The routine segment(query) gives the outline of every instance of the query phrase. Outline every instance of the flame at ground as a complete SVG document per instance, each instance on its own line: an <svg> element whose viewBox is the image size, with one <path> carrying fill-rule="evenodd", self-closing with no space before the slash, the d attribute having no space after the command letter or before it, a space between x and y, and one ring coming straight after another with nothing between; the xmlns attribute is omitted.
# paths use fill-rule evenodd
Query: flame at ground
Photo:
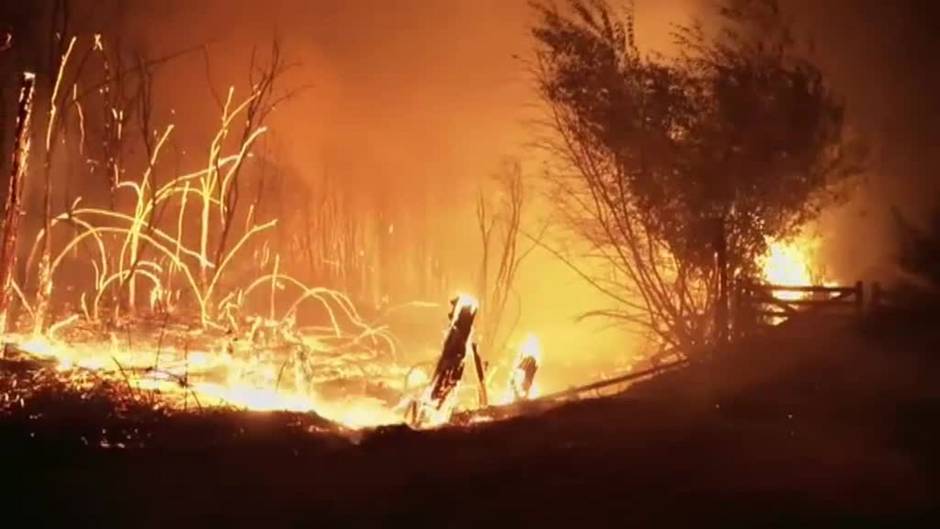
<svg viewBox="0 0 940 529"><path fill-rule="evenodd" d="M77 381L90 372L125 385L128 396L139 398L147 391L145 399L158 405L183 408L228 407L263 412L271 411L310 412L352 428L403 423L407 404L413 400L413 388L430 382L425 373L398 363L378 329L364 327L359 334L344 335L336 326L328 332L299 330L290 318L283 320L256 319L242 334L216 329L201 329L186 325L154 327L146 317L123 321L119 330L104 331L100 325L86 323L73 315L43 334L2 334L3 342L16 353L49 362L66 382ZM466 308L476 311L479 303L471 296L462 294L454 299L455 314ZM520 350L520 358L539 358L538 340L531 336ZM451 409L429 418L429 427L449 422Z"/></svg>
<svg viewBox="0 0 940 529"><path fill-rule="evenodd" d="M542 363L542 351L541 344L537 336L529 333L519 347L518 353L513 365L513 370L510 375L509 387L504 401L511 402L521 399L528 399L538 397L540 392L538 385L535 381L536 373Z"/></svg>
<svg viewBox="0 0 940 529"><path fill-rule="evenodd" d="M14 270L12 256L25 255L25 275L17 281L9 273L2 296L17 295L18 311L8 311L10 299L0 299L0 329L8 330L0 356L38 361L74 388L85 378L118 383L120 393L161 407L192 403L200 406L233 406L253 410L310 411L350 426L379 425L403 420L399 408L409 390L407 368L399 363L396 341L385 325L370 325L354 306L353 297L326 285L363 273L358 299L371 297L374 285L365 272L379 266L381 236L367 223L333 213L341 207L334 189L323 189L321 197L329 215L306 216L303 230L318 226L316 242L299 237L270 237L277 227L286 235L296 226L270 215L283 208L262 206L261 192L251 205L238 201L238 189L265 178L266 163L250 168L257 142L268 132L264 118L284 96L272 88L283 69L276 46L268 64L255 64L259 78L246 95L229 86L214 135L208 145L187 145L186 151L209 154L195 163L164 161L160 154L176 143L176 124L139 123L147 156L131 156L138 145L132 140L107 143L99 161L85 151L85 116L76 88L91 82L81 74L87 57L105 52L101 34L92 41L74 36L57 62L45 126L45 155L54 143L87 161L87 168L107 167L109 201L98 191L75 197L56 215L49 208L48 180L44 227L34 235L31 247L16 230L7 234L5 267ZM104 96L102 116L123 116L125 109ZM313 260L350 269L323 278ZM65 124L78 119L81 144L69 143ZM469 307L475 315L478 302L463 294L455 301L455 313ZM290 274L300 271L327 284L312 287ZM299 247L320 246L302 259L290 259ZM101 95L124 89L121 79L97 92ZM103 123L88 121L89 130L110 127L111 117ZM65 79L72 79L73 101L68 101L67 93ZM33 106L23 102L18 111L28 117ZM176 170L183 165L201 168L187 174ZM29 206L22 214L34 216L41 212ZM149 108L153 103L149 95L139 102ZM70 173L47 168L46 175ZM84 56L79 65L69 58ZM386 236L396 231L389 222ZM88 43L87 54L77 50Z"/></svg>
<svg viewBox="0 0 940 529"><path fill-rule="evenodd" d="M312 412L346 426L355 428L399 423L403 418L391 403L354 391L336 398L325 398L316 391L298 384L290 387L283 360L280 365L272 359L252 358L239 358L222 351L181 351L172 347L155 348L144 345L131 349L111 341L86 343L63 342L49 337L8 334L3 336L4 342L37 358L54 362L55 367L66 379L77 370L93 371L125 382L131 392L147 391L160 396L169 407L189 400L190 406L209 407L232 407L255 411L277 411ZM374 378L393 382L402 379L402 371L388 364L387 372Z"/></svg>

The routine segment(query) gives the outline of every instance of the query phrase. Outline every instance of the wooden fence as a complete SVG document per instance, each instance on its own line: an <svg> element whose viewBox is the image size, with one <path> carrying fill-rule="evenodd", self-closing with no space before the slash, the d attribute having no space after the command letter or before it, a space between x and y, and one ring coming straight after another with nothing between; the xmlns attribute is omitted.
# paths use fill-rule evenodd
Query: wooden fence
<svg viewBox="0 0 940 529"><path fill-rule="evenodd" d="M829 286L792 286L765 284L753 284L744 286L738 290L735 301L735 312L734 327L737 334L741 334L768 324L774 325L783 322L798 313L810 311L823 312L830 314L850 314L861 315L865 308L864 284L860 281L851 287Z"/></svg>

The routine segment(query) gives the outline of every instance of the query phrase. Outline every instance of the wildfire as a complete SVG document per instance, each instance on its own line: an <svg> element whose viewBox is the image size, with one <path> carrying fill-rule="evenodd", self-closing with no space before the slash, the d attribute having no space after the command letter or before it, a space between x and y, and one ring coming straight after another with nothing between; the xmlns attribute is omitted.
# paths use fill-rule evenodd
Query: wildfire
<svg viewBox="0 0 940 529"><path fill-rule="evenodd" d="M6 207L9 218L0 224L7 258L0 265L0 333L5 345L1 355L48 361L68 383L92 374L124 383L128 394L158 396L162 405L232 406L252 410L310 411L351 426L378 425L402 420L395 411L406 369L397 362L395 341L386 328L368 324L345 293L322 286L312 287L291 276L265 237L278 224L278 218L260 219L256 203L239 202L237 190L256 142L268 131L260 117L274 108L270 86L280 70L275 52L264 79L239 97L231 86L221 106L219 128L207 148L202 169L184 174L166 172L160 156L176 130L172 123L155 130L144 128L149 148L145 161L121 155L122 142L105 141L105 160L96 162L107 169L109 202L93 203L78 196L59 214L52 213L47 179L45 222L30 247L20 243L20 195L13 192ZM73 36L58 63L45 134L46 178L50 178L54 145L86 158L85 116L78 83L68 87L66 71L76 70L70 59L79 39ZM21 98L19 108L19 183L26 178L31 98ZM125 109L106 96L104 103L120 141ZM72 119L80 126L79 144L69 147L61 124ZM106 69L111 67L100 34L90 45ZM322 316L306 328L297 324L297 316L308 311ZM17 253L23 254L26 279L14 280ZM14 292L20 309L17 317L6 318ZM91 285L77 282L81 275L92 277ZM124 164L141 163L138 171Z"/></svg>
<svg viewBox="0 0 940 529"><path fill-rule="evenodd" d="M89 378L120 382L120 392L162 406L230 406L249 410L311 412L353 427L402 422L411 369L399 362L396 341L386 326L369 324L346 293L324 286L311 286L290 274L302 272L285 257L291 250L268 240L281 220L261 207L261 184L253 203L238 193L250 176L253 147L268 131L263 121L278 99L270 87L282 69L276 49L262 79L243 95L230 86L221 103L218 129L192 172L173 171L161 158L175 136L176 124L141 127L148 148L146 157L122 156L132 143L123 143L125 108L110 97L111 86L96 92L107 110L102 128L117 135L103 143L102 152L86 151L86 115L78 81L69 87L65 80L79 78L80 66L70 60L80 40L74 36L59 61L50 100L43 146L46 190L43 226L34 233L31 246L19 226L23 206L20 194L11 192L0 227L5 258L0 260L0 357L38 361L75 388ZM449 421L468 354L472 356L480 385L480 405L487 406L485 366L471 338L479 303L470 295L454 298L449 331L437 368L421 401L430 424ZM100 192L74 197L62 212L52 212L51 180L55 146L107 172ZM26 76L19 106L17 190L25 184L30 150L28 122L32 112L32 75ZM533 337L522 348L517 366L516 396L524 399L536 393L531 384L539 362L538 343ZM346 250L350 244L361 258L365 253L358 239L343 231L323 244ZM99 34L89 45L107 71L111 61ZM78 145L68 141L65 123L78 125ZM335 284L312 273L311 280Z"/></svg>

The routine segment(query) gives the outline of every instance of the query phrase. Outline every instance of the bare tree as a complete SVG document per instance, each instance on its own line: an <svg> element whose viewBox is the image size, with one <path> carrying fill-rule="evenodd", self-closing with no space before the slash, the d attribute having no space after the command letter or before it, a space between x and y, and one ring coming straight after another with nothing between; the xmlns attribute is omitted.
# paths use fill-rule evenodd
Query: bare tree
<svg viewBox="0 0 940 529"><path fill-rule="evenodd" d="M283 94L276 92L276 82L291 67L283 61L279 40L275 39L271 46L270 55L266 63L260 62L257 57L257 49L252 50L249 67L249 86L253 93L245 111L245 117L239 145L249 144L251 135L262 126L267 118L277 105L294 95L297 89ZM230 174L219 187L219 199L223 205L223 211L220 236L215 250L214 261L219 262L227 247L235 215L238 209L241 191L240 175L243 167L241 162L229 170ZM258 186L264 186L262 181Z"/></svg>
<svg viewBox="0 0 940 529"><path fill-rule="evenodd" d="M481 191L477 201L476 213L482 253L480 265L478 290L481 297L480 347L484 354L501 353L518 319L518 314L507 323L507 309L512 306L516 275L521 264L540 240L540 236L522 248L520 239L524 208L526 199L521 166L517 160L507 160L499 173L495 175L494 181L498 187L498 198L494 203L486 198L488 194ZM520 301L516 300L517 309Z"/></svg>

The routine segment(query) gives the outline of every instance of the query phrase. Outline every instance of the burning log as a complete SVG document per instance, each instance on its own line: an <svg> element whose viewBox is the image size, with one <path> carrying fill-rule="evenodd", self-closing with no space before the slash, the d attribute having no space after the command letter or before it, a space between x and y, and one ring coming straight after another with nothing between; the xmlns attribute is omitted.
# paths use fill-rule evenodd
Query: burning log
<svg viewBox="0 0 940 529"><path fill-rule="evenodd" d="M35 84L35 77L33 73L25 72L21 81L15 132L12 165L0 231L0 290L0 332L7 331L7 320L15 271L19 225L22 215L21 206L23 190L23 183L27 170L30 147L30 125Z"/></svg>

